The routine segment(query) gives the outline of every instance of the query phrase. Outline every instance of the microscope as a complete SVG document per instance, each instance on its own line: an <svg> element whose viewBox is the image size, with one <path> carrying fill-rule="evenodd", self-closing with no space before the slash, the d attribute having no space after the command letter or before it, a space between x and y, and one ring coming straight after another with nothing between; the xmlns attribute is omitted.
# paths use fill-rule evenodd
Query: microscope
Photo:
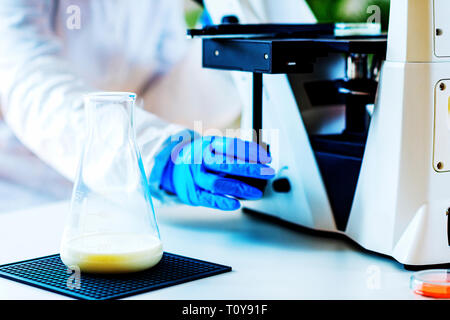
<svg viewBox="0 0 450 320"><path fill-rule="evenodd" d="M269 146L278 175L266 186L264 199L245 203L246 210L268 216L309 229L340 234L352 240L365 249L392 257L405 266L426 267L450 263L450 19L450 0L392 0L391 4L389 29L387 35L380 32L380 26L375 24L317 24L304 2L299 17L293 17L286 7L287 23L258 23L246 17L244 11L230 5L215 8L213 3L208 7L216 25L189 31L190 36L203 36L203 67L231 71L245 103L241 125L263 133L257 137L259 142ZM278 8L276 20L283 16L282 9ZM275 136L264 133L277 132Z"/></svg>

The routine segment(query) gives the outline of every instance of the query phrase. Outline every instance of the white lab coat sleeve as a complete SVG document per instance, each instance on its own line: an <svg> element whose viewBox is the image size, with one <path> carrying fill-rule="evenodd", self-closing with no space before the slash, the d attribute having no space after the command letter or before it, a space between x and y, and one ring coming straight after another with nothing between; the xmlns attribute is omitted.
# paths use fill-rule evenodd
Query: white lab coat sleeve
<svg viewBox="0 0 450 320"><path fill-rule="evenodd" d="M18 138L31 150L43 160L69 179L74 179L86 132L83 94L94 90L81 79L61 56L61 45L50 29L52 1L2 0L0 4L0 95L3 116ZM141 148L144 164L148 176L154 165L155 155L162 149L169 136L184 129L176 125L166 123L155 116L141 109L136 110L136 120L137 142Z"/></svg>

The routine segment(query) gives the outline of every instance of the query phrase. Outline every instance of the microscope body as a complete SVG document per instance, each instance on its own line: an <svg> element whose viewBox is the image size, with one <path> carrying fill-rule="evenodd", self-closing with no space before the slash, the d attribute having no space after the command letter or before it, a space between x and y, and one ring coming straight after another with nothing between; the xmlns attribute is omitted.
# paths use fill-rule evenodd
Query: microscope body
<svg viewBox="0 0 450 320"><path fill-rule="evenodd" d="M360 56L333 54L323 57L318 57L313 72L291 76L280 74L264 74L262 121L262 140L270 146L278 176L266 188L264 200L244 203L247 209L315 230L343 234L368 250L387 255L406 265L425 266L450 263L450 233L449 229L450 187L450 22L450 2L446 0L392 0L391 5L387 50L379 71L375 61L379 55L372 58L372 70L356 73ZM251 77L245 73L234 71L233 75L246 105L242 118L243 128L252 128ZM327 83L343 78L337 91L347 95L343 105L315 106L311 94L311 82L316 97L323 98L331 95L326 91ZM363 123L363 114L353 98L361 93L352 84L364 90L376 81L375 92L365 91L373 102L373 111L368 112L367 128L357 125ZM368 86L361 86L361 80L368 81Z"/></svg>
<svg viewBox="0 0 450 320"><path fill-rule="evenodd" d="M450 2L443 0L401 0L391 2L391 11L387 58L382 69L376 104L370 127L364 159L346 234L367 249L386 254L407 265L429 265L450 263L449 209L450 205L450 109L449 105L450 53L450 35L445 39L450 31Z"/></svg>

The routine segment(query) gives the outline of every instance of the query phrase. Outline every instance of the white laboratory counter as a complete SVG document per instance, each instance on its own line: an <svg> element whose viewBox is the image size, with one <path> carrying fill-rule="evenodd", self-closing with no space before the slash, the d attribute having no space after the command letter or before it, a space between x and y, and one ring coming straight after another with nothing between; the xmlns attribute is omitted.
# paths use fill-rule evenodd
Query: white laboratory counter
<svg viewBox="0 0 450 320"><path fill-rule="evenodd" d="M409 281L411 272L405 271L401 265L389 259L363 252L344 241L309 235L256 219L240 212L224 213L208 209L180 206L176 207L157 208L158 220L164 246L166 251L208 261L231 266L231 272L135 296L127 299L315 299L421 299L409 290ZM20 211L0 214L0 264L8 263L57 253L68 207L67 201ZM67 297L8 280L0 278L0 299L69 299Z"/></svg>

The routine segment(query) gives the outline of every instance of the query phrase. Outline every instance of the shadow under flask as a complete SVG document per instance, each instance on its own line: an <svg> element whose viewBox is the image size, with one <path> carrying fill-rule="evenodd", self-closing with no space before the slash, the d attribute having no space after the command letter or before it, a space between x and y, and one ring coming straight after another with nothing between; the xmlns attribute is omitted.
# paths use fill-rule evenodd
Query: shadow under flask
<svg viewBox="0 0 450 320"><path fill-rule="evenodd" d="M88 135L81 158L73 191L69 215L63 235L60 254L63 262L70 268L78 268L81 272L96 273L124 273L141 271L155 266L161 259L163 251L149 188L140 153L135 139L134 116L135 93L102 92L85 95L85 106L87 114Z"/></svg>

